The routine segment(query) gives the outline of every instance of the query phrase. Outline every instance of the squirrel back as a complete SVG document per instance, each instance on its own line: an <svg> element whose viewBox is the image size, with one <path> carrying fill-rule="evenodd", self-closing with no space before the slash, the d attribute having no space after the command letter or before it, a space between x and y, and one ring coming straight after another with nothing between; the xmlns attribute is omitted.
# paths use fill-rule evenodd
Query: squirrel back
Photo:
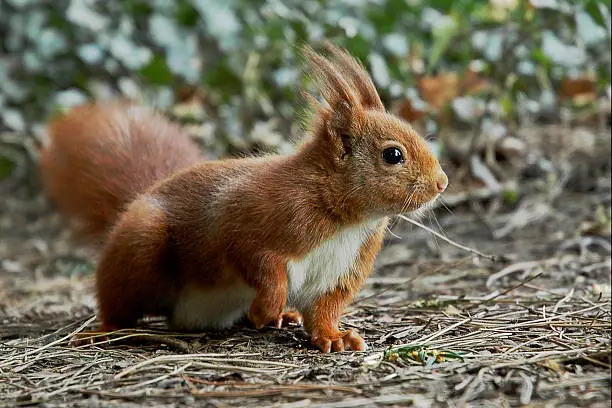
<svg viewBox="0 0 612 408"><path fill-rule="evenodd" d="M158 182L202 159L198 145L186 135L179 125L171 122L160 113L153 110L134 105L126 101L104 103L90 103L79 106L52 122L49 127L49 144L42 149L39 163L43 184L60 211L79 224L85 236L99 243L103 242L108 232L117 220L119 215L136 196Z"/></svg>

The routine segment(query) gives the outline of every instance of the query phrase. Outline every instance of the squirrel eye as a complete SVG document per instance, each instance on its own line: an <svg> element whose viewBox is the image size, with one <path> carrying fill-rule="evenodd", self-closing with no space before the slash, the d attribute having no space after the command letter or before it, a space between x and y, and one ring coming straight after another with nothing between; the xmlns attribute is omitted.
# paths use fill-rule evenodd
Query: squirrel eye
<svg viewBox="0 0 612 408"><path fill-rule="evenodd" d="M382 156L383 160L388 164L392 165L396 165L402 163L404 160L403 155L400 149L396 147L390 147L384 150L383 149Z"/></svg>

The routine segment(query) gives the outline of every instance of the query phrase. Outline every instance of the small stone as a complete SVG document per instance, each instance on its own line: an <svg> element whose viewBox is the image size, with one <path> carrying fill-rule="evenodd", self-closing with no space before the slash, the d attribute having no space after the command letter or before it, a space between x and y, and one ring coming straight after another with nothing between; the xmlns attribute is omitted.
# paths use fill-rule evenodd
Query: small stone
<svg viewBox="0 0 612 408"><path fill-rule="evenodd" d="M1 266L2 264L2 269L10 273L21 273L23 269L21 263L17 262L18 261L7 260L3 260Z"/></svg>
<svg viewBox="0 0 612 408"><path fill-rule="evenodd" d="M503 138L498 141L497 146L497 151L507 156L521 156L525 153L527 145L524 141L515 137L508 136Z"/></svg>
<svg viewBox="0 0 612 408"><path fill-rule="evenodd" d="M87 408L98 408L100 405L100 401L98 395L94 395L96 394L92 395L87 399L87 405L86 403Z"/></svg>
<svg viewBox="0 0 612 408"><path fill-rule="evenodd" d="M1 114L1 118L5 125L9 128L16 131L21 132L25 131L26 127L25 121L22 115L19 111L11 109L5 109Z"/></svg>

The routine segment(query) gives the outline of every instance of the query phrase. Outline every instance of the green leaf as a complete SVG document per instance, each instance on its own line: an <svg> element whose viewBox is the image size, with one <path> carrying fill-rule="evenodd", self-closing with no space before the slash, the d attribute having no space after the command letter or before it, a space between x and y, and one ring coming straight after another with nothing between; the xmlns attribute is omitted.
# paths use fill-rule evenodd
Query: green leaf
<svg viewBox="0 0 612 408"><path fill-rule="evenodd" d="M453 8L457 6L456 3L465 3L465 1L449 0L430 0L427 4L428 6L439 10L439 11L446 12L450 12Z"/></svg>
<svg viewBox="0 0 612 408"><path fill-rule="evenodd" d="M206 71L203 82L212 89L220 93L221 98L227 101L231 97L241 93L242 83L241 78L231 69L226 60L223 59L218 61L217 65Z"/></svg>
<svg viewBox="0 0 612 408"><path fill-rule="evenodd" d="M0 180L2 180L6 179L10 177L14 170L16 165L15 161L10 158L10 157L2 155L0 155Z"/></svg>
<svg viewBox="0 0 612 408"><path fill-rule="evenodd" d="M515 102L510 92L505 92L500 98L499 102L502 108L505 117L512 117L515 111Z"/></svg>
<svg viewBox="0 0 612 408"><path fill-rule="evenodd" d="M510 205L515 205L519 200L519 194L518 190L508 189L503 192L503 200L505 204Z"/></svg>
<svg viewBox="0 0 612 408"><path fill-rule="evenodd" d="M147 80L150 84L163 85L170 85L173 81L174 77L163 57L159 55L155 55L149 64L140 70L140 75Z"/></svg>
<svg viewBox="0 0 612 408"><path fill-rule="evenodd" d="M430 72L438 63L441 58L450 46L452 40L460 29L455 18L453 18L453 24L449 24L445 26L439 27L433 30L434 42L429 55L427 66L427 71Z"/></svg>
<svg viewBox="0 0 612 408"><path fill-rule="evenodd" d="M143 15L149 15L152 11L152 7L149 1L141 0L124 0L122 3L125 13L132 16Z"/></svg>
<svg viewBox="0 0 612 408"><path fill-rule="evenodd" d="M181 1L178 6L175 14L175 18L177 23L187 27L191 27L196 25L199 19L199 15L195 8L187 1Z"/></svg>
<svg viewBox="0 0 612 408"><path fill-rule="evenodd" d="M610 8L610 1L592 0L587 0L584 5L585 10L597 25L598 25L609 30Z"/></svg>
<svg viewBox="0 0 612 408"><path fill-rule="evenodd" d="M351 50L352 55L359 59L364 65L369 55L372 50L372 44L364 39L361 35L358 34L354 37L349 39L345 39L346 43L342 45Z"/></svg>

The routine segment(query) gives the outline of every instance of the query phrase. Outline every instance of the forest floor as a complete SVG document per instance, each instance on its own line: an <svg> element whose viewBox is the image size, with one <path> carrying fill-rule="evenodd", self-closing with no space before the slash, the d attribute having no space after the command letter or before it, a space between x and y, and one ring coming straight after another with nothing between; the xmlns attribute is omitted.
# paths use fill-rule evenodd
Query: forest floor
<svg viewBox="0 0 612 408"><path fill-rule="evenodd" d="M588 189L575 189L567 185L547 187L538 178L521 184L521 201L515 205L504 204L502 199L459 199L447 209L440 207L435 213L439 224L422 219L458 243L495 256L495 261L470 254L402 220L394 222L372 276L342 319L343 327L358 330L369 345L368 351L322 354L311 347L304 332L298 327L256 330L244 326L221 332L182 334L167 332L162 321L151 321L110 344L69 348L68 339L83 327L95 327L95 301L92 290L90 253L71 242L65 224L42 195L17 191L0 202L0 406L90 407L185 406L359 407L380 406L500 407L526 405L537 407L610 407L611 398L611 313L610 174L599 174ZM448 202L459 196L458 188L449 192Z"/></svg>

